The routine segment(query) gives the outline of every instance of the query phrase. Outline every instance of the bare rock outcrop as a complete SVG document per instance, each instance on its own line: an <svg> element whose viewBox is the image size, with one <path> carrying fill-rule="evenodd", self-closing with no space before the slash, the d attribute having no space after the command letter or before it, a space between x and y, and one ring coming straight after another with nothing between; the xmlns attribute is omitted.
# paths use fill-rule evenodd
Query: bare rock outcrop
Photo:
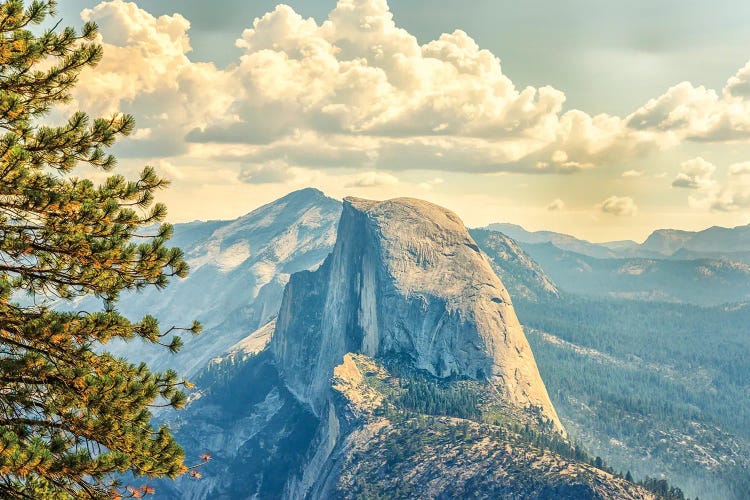
<svg viewBox="0 0 750 500"><path fill-rule="evenodd" d="M340 365L344 355L351 352L374 357L396 357L439 378L462 377L488 382L508 402L522 409L534 408L560 432L564 432L540 376L531 350L514 311L509 295L461 221L453 212L425 201L403 198L380 202L346 197L334 251L317 271L293 274L285 291L271 347L277 364L290 391L320 416L325 416L334 367Z"/></svg>

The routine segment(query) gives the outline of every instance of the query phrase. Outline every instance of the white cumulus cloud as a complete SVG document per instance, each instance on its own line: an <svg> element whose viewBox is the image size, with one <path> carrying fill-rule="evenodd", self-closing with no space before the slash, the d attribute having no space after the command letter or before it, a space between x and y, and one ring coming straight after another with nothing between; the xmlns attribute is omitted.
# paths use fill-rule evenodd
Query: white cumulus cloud
<svg viewBox="0 0 750 500"><path fill-rule="evenodd" d="M105 56L97 70L85 72L75 96L79 105L96 114L119 110L136 114L140 126L151 131L130 147L127 154L146 157L175 155L191 151L225 160L227 149L233 149L245 163L262 163L277 159L298 167L316 168L345 166L360 169L420 169L480 172L516 171L529 172L569 172L592 167L624 155L641 154L657 147L653 132L628 129L624 119L607 115L591 116L579 110L563 111L565 94L549 86L518 87L505 75L499 57L481 48L467 33L457 30L421 45L414 36L396 25L385 0L340 0L324 22L306 19L284 4L254 21L235 43L244 52L237 62L224 69L190 60L189 22L179 14L155 17L132 2L112 0L83 11L82 18L100 23Z"/></svg>
<svg viewBox="0 0 750 500"><path fill-rule="evenodd" d="M699 157L681 163L681 171L674 180L672 184L673 187L691 189L707 189L713 186L716 182L711 178L716 170L716 166L700 157Z"/></svg>
<svg viewBox="0 0 750 500"><path fill-rule="evenodd" d="M598 205L599 211L616 216L633 216L637 214L638 208L633 199L629 197L610 196Z"/></svg>
<svg viewBox="0 0 750 500"><path fill-rule="evenodd" d="M750 208L750 162L743 162L730 165L723 183L711 178L716 170L715 166L709 164L711 168L707 168L704 176L696 185L697 193L688 198L689 205L694 208L705 209L722 212L732 212L744 209Z"/></svg>
<svg viewBox="0 0 750 500"><path fill-rule="evenodd" d="M98 22L105 55L98 68L82 73L73 104L98 115L119 111L134 113L142 131L129 140L121 155L147 158L184 156L243 164L241 180L298 178L299 169L341 168L360 171L435 170L485 173L502 172L571 173L674 147L684 141L750 141L750 63L728 79L723 89L715 90L682 82L625 117L564 109L565 93L549 86L518 86L505 74L499 56L481 48L470 35L458 29L423 44L396 23L385 0L340 0L323 23L302 16L284 4L253 21L236 42L242 56L225 68L190 60L189 22L179 14L155 16L131 2L112 0L82 11L83 19ZM674 185L701 181L685 171ZM277 176L268 169L281 168Z"/></svg>
<svg viewBox="0 0 750 500"><path fill-rule="evenodd" d="M713 210L727 212L736 211L750 208L750 162L731 165L728 173L728 177L725 184L712 199L711 207Z"/></svg>

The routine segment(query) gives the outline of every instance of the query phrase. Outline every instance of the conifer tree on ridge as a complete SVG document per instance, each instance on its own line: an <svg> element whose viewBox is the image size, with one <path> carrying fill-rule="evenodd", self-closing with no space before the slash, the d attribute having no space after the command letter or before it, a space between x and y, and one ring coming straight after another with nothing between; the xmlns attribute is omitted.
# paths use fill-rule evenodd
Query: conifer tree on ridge
<svg viewBox="0 0 750 500"><path fill-rule="evenodd" d="M138 497L152 492L150 487L130 488L113 479L124 472L147 477L176 477L187 471L182 450L166 427L151 426L151 406L181 407L185 402L184 383L173 370L154 374L143 364L137 366L102 351L110 340L140 338L175 351L181 347L179 333L200 331L200 325L162 330L153 316L131 321L117 312L116 305L120 292L166 286L170 277L186 277L188 267L180 250L165 246L172 233L171 225L162 223L167 209L154 201L154 193L168 184L147 166L135 181L111 174L101 186L72 175L77 166L86 164L106 172L115 167L115 158L106 151L118 136L127 135L134 127L133 117L119 114L109 118L90 119L85 113L74 113L64 126L46 127L41 121L54 105L67 102L81 70L95 66L102 56L102 47L96 43L97 26L88 22L78 34L74 29L54 27L36 35L30 28L55 15L55 0L37 0L25 5L22 0L0 1L0 498L107 498ZM49 307L51 300L69 302L85 295L100 298L104 305L100 312L60 312ZM45 300L27 301L25 295Z"/></svg>

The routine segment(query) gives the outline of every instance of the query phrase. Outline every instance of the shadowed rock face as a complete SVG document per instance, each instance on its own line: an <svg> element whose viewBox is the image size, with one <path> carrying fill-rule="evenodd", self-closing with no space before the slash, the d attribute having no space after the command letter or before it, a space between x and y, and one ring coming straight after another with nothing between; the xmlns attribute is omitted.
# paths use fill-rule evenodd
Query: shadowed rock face
<svg viewBox="0 0 750 500"><path fill-rule="evenodd" d="M414 366L441 378L459 376L488 381L510 402L522 408L534 406L562 432L562 428L539 374L533 355L513 309L509 295L458 217L453 212L424 201L403 198L381 202L346 198L334 250L318 271L294 274L285 291L272 345L276 361L290 390L320 416L325 409L333 370L349 351L374 357L394 355L411 360Z"/></svg>

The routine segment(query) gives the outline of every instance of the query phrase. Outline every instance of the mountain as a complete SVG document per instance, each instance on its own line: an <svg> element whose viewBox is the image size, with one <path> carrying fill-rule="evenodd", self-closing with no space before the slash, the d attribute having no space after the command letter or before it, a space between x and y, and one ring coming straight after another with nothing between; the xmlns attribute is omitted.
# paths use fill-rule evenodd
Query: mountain
<svg viewBox="0 0 750 500"><path fill-rule="evenodd" d="M556 286L539 265L524 252L516 241L499 232L479 229L471 229L470 234L485 254L495 272L507 287L513 297L521 297L534 301L551 300L559 296L559 291Z"/></svg>
<svg viewBox="0 0 750 500"><path fill-rule="evenodd" d="M566 292L588 296L690 303L707 306L750 300L750 265L739 261L708 259L687 260L634 258L617 258L601 259L561 249L551 243L536 244L520 244L524 251L531 256L560 288Z"/></svg>
<svg viewBox="0 0 750 500"><path fill-rule="evenodd" d="M200 221L175 225L171 245L182 248L191 267L190 275L185 280L175 280L163 290L146 289L141 292L123 295L118 306L123 313L134 318L147 313L156 316L163 327L182 326L197 318L204 326L204 333L197 337L183 337L186 346L177 355L166 352L160 347L138 342L109 344L108 350L136 361L145 361L155 369L173 368L186 377L193 377L213 358L220 355L236 342L275 317L281 304L284 286L292 273L318 267L333 248L342 207L341 202L326 196L319 190L310 188L296 191L258 208L238 219L226 221ZM513 276L526 272L519 268L506 274L511 295L526 293L526 283L517 283ZM80 305L81 309L98 309L100 305L91 299ZM517 262L518 266L528 265L522 257Z"/></svg>
<svg viewBox="0 0 750 500"><path fill-rule="evenodd" d="M684 248L685 244L689 243L695 234L688 231L669 229L663 229L652 232L642 245L646 248L663 255L670 255L680 249Z"/></svg>
<svg viewBox="0 0 750 500"><path fill-rule="evenodd" d="M669 256L682 249L695 252L750 252L750 224L733 228L718 227L714 226L703 231L693 232L669 229L663 229L655 231L645 240L641 247L647 250L655 251Z"/></svg>
<svg viewBox="0 0 750 500"><path fill-rule="evenodd" d="M750 265L750 251L744 252L746 251L729 252L723 251L697 251L681 248L666 258L673 260L720 260L724 261L742 263Z"/></svg>
<svg viewBox="0 0 750 500"><path fill-rule="evenodd" d="M214 457L202 470L205 479L159 483L157 490L162 498L377 498L491 496L528 498L656 498L642 488L590 464L581 450L567 441L505 287L458 217L446 209L419 200L401 199L379 202L346 198L334 248L319 268L293 274L286 285L278 317L211 360L197 378L198 391L173 425L189 456L210 452Z"/></svg>
<svg viewBox="0 0 750 500"><path fill-rule="evenodd" d="M326 459L315 455L330 434L323 417L289 388L272 348L276 321L289 273L318 270L334 246L342 204L315 190L301 190L232 221L211 221L177 225L172 243L185 249L195 272L185 280L172 282L164 291L125 296L119 305L134 317L157 310L163 325L183 324L197 317L209 327L200 337L186 339L186 347L177 356L138 343L116 346L118 352L135 360L145 358L189 376L197 385L186 411L159 415L175 427L190 462L206 451L214 455L199 481L184 479L156 484L159 498L245 498L256 492L259 498L277 498L311 481L310 463L344 463L357 474L332 474L345 497L373 497L372 488L394 498L427 484L448 496L465 496L474 485L486 493L509 496L513 486L528 496L628 498L616 483L637 498L648 494L602 471L548 428L526 432L529 415L498 401L490 385L470 377L437 377L405 357L356 353L350 356L365 381L348 390L352 363L336 364L328 389L339 424L339 443L355 443L345 451L340 446ZM705 308L609 298L580 298L567 290L579 277L560 279L548 261L541 265L524 250L531 247L495 231L471 230L472 239L510 294L561 422L574 439L621 471L630 469L636 477L673 478L703 499L748 498L748 415L739 404L748 391L747 306ZM672 288L690 300L722 290L703 274ZM255 293L260 261L267 265L272 278L260 288L274 293ZM654 261L693 260L703 252L682 250ZM587 478L579 484L559 475L562 469ZM632 283L649 283L650 273L631 274ZM299 365L300 379L312 373L312 366ZM381 401L375 409L361 409L360 403ZM304 307L313 312L319 308L314 299ZM491 462L491 474L476 465ZM611 280L607 270L598 275L602 281ZM740 261L744 252L734 252L732 261ZM366 436L356 442L340 436ZM243 259L245 243L251 254ZM610 289L622 286L615 278Z"/></svg>
<svg viewBox="0 0 750 500"><path fill-rule="evenodd" d="M558 430L562 429L540 377L530 349L512 307L509 295L456 215L440 207L419 200L403 199L380 202L349 198L345 201L336 244L332 254L315 273L299 273L293 276L285 292L272 345L276 359L292 391L308 403L316 414L322 413L329 378L333 369L349 351L373 356L408 357L415 367L439 378L462 377L489 381L506 399L520 408L533 406ZM313 367L312 376L304 371L303 367Z"/></svg>
<svg viewBox="0 0 750 500"><path fill-rule="evenodd" d="M622 256L638 249L638 244L631 241L622 241L599 244L580 239L570 235L549 231L542 231L530 232L518 225L506 223L495 223L487 226L483 229L502 233L520 243L551 243L562 249L597 258L612 258Z"/></svg>
<svg viewBox="0 0 750 500"><path fill-rule="evenodd" d="M688 254L691 259L712 258L726 260L733 260L737 254L750 252L750 225L738 226L733 228L713 227L698 232L670 229L660 229L655 231L641 244L628 240L599 243L594 243L565 234L549 231L541 231L531 232L518 225L506 223L493 223L483 229L501 232L520 243L531 244L551 243L560 249L596 258L625 258L634 257L663 259L670 257L681 258ZM679 257L681 251L689 252Z"/></svg>
<svg viewBox="0 0 750 500"><path fill-rule="evenodd" d="M123 296L118 307L128 316L139 317L147 312L157 317L163 327L182 326L197 318L206 328L199 337L182 337L186 345L179 354L170 354L160 347L143 344L110 344L107 349L135 360L143 360L156 369L176 368L182 376L192 377L205 366L207 362L277 315L285 285L291 273L320 266L332 247L342 204L314 189L303 189L265 205L236 220L200 222L176 225L171 245L182 247L191 268L190 276L183 280L176 280L163 290L148 290Z"/></svg>

